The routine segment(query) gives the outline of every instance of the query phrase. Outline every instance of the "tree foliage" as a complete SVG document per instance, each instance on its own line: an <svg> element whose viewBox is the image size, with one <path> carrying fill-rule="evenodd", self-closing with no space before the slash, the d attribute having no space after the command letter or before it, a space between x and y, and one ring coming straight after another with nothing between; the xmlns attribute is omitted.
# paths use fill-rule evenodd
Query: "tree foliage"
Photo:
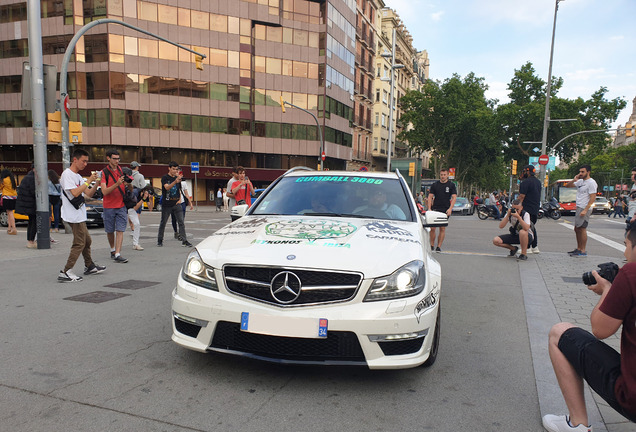
<svg viewBox="0 0 636 432"><path fill-rule="evenodd" d="M404 113L400 121L404 124L411 124L400 134L399 139L408 141L412 151L433 151L434 170L437 177L441 167L455 167L457 180L461 183L477 184L494 181L486 173L499 172L497 168L501 167L501 143L494 117L494 103L485 97L486 86L483 79L470 73L463 79L456 74L442 82L429 80L421 92L415 91L409 92L399 100Z"/></svg>
<svg viewBox="0 0 636 432"><path fill-rule="evenodd" d="M538 77L532 63L528 62L516 70L508 86L510 102L495 107L496 101L485 98L485 92L488 88L484 80L471 73L463 78L456 74L442 82L428 80L421 91L410 91L399 100L404 113L399 121L406 126L397 138L407 142L414 152L433 151L434 172L437 177L441 167L455 167L458 183L480 188L507 189L510 161L515 158L521 166L528 162L528 156L539 156L533 149L542 145L533 142L540 142L542 138L545 108L546 82ZM621 98L607 100L607 88L601 87L588 100L581 97L574 99L559 98L558 93L563 85L563 78L553 77L551 85L550 119L577 119L569 122L551 122L548 130L547 149L564 161L571 162L578 158L573 174L584 161L605 171L613 159L606 160L609 135L604 132L567 136L576 132L609 129L627 103ZM625 162L621 165L636 165L636 161L625 154Z"/></svg>
<svg viewBox="0 0 636 432"><path fill-rule="evenodd" d="M626 106L626 102L620 98L606 100L607 88L602 87L586 100L580 97L573 100L558 97L558 92L563 84L563 79L554 77L552 81L550 105L550 117L552 121L548 130L547 149L564 161L569 163L578 154L584 150L596 153L602 152L607 146L609 136L605 133L576 135L562 142L555 148L556 144L568 135L583 131L598 130L607 130L616 119L621 110ZM546 82L536 75L532 63L528 62L516 71L508 87L511 102L498 106L496 116L504 134L504 150L506 159L527 160L529 156L539 156L531 149L542 146L536 143L542 140L545 106ZM561 122L553 120L576 119L575 121Z"/></svg>

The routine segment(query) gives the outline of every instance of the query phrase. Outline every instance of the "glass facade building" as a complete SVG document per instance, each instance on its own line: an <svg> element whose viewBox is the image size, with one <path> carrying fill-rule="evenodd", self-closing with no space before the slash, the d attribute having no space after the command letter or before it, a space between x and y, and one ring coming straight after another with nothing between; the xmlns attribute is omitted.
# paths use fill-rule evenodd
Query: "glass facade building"
<svg viewBox="0 0 636 432"><path fill-rule="evenodd" d="M342 170L352 158L356 45L356 0L208 0L42 0L43 61L59 67L70 39L83 25L101 18L112 18L124 21L205 54L202 71L196 69L194 54L117 24L98 25L79 40L69 68L68 86L71 103L71 120L83 123L83 145L91 154L91 160L103 161L106 148L117 147L126 161L136 160L144 164L164 164L173 159L184 165L196 160L203 166L287 169L299 165L315 167L319 161L320 148L319 131L324 134L326 159L325 167ZM20 109L22 63L28 60L28 34L25 2L1 0L0 5L0 157L3 161L32 161L31 112ZM320 131L313 117L300 110L288 106L283 114L280 105L281 99L315 113L320 123ZM48 150L49 161L61 161L61 151L59 145L51 144Z"/></svg>

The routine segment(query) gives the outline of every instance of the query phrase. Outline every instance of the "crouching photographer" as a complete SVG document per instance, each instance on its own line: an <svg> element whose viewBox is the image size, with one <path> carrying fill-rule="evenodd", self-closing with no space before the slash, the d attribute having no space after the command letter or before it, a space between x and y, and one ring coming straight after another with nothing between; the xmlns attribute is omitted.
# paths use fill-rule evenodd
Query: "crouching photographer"
<svg viewBox="0 0 636 432"><path fill-rule="evenodd" d="M600 272L594 271L585 273L583 277L588 289L601 296L590 317L592 334L569 323L560 323L553 326L549 334L549 353L559 385L569 411L569 415L547 415L543 417L543 426L550 432L573 431L591 431L585 405L583 380L614 409L631 421L636 421L636 249L636 229L629 229L625 239L626 248L624 253L627 263L620 269L613 263L600 264ZM622 325L620 354L606 344L600 341L616 333Z"/></svg>
<svg viewBox="0 0 636 432"><path fill-rule="evenodd" d="M511 202L511 207L507 212L499 224L499 228L502 229L510 222L509 234L499 235L493 239L493 245L508 249L510 257L515 257L520 247L512 245L520 245L521 252L517 259L520 260L527 260L527 249L533 238L532 225L529 213L523 210L520 200L516 199Z"/></svg>

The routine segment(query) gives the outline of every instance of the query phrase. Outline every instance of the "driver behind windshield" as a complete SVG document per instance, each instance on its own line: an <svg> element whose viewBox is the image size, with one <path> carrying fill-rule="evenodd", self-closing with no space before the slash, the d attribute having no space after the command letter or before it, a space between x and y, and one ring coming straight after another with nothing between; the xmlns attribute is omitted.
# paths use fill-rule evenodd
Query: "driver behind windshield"
<svg viewBox="0 0 636 432"><path fill-rule="evenodd" d="M403 211L395 204L387 204L387 199L386 192L381 189L373 189L375 188L369 190L370 193L368 197L367 204L359 207L354 210L353 213L377 218L387 218L397 220L406 220L406 217Z"/></svg>

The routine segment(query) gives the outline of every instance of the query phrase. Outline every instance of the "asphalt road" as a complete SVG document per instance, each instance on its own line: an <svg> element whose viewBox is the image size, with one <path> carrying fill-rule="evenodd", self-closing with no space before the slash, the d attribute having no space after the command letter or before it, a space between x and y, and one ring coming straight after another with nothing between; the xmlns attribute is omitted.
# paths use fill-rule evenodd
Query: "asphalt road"
<svg viewBox="0 0 636 432"><path fill-rule="evenodd" d="M2 430L25 431L316 431L400 431L405 430L460 431L542 431L518 262L505 257L507 251L493 247L490 240L500 232L493 220L481 221L474 217L452 217L443 253L437 255L443 270L442 293L442 333L439 357L433 367L394 371L370 371L365 368L284 366L216 354L202 354L188 351L171 342L170 297L180 267L188 251L167 234L163 249L155 247L158 213L142 214L142 252L132 251L128 231L124 242L128 264L111 264L104 231L92 228L94 260L109 267L103 274L88 277L81 283L58 284L55 279L69 252L71 235L53 235L60 241L49 250L26 250L24 226L17 237L0 234L1 301L0 398L0 422ZM187 213L188 238L195 245L230 219L227 214L207 210ZM573 250L574 233L565 227L562 220L540 222L541 250ZM593 227L614 241L622 243L622 226L603 216L593 216ZM622 255L615 249L594 240L594 247L607 249L606 254ZM87 295L87 301L72 297Z"/></svg>

